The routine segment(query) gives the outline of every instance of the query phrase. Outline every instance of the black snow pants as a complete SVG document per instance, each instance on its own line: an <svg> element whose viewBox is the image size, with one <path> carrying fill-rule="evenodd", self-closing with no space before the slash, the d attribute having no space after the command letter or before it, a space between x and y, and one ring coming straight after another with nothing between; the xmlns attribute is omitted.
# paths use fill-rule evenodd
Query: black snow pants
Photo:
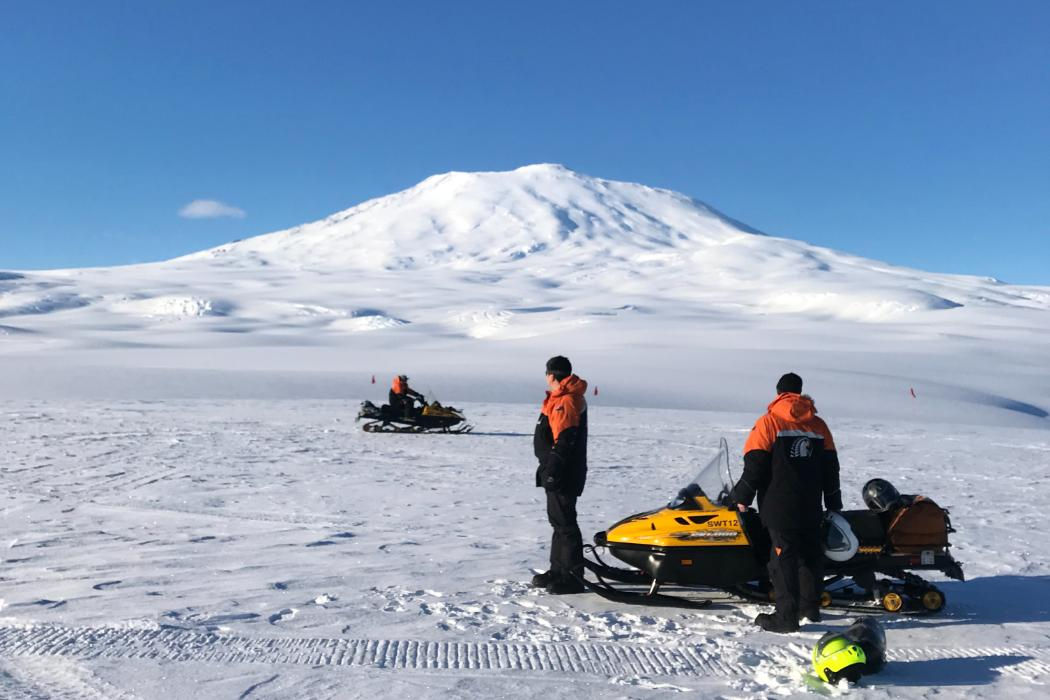
<svg viewBox="0 0 1050 700"><path fill-rule="evenodd" d="M820 528L789 530L770 530L772 546L768 568L775 595L776 617L794 623L801 615L808 615L820 609L820 596L823 585L823 557Z"/></svg>
<svg viewBox="0 0 1050 700"><path fill-rule="evenodd" d="M550 556L550 566L551 576L553 580L569 578L573 574L582 574L583 562L583 546L582 535L577 522L576 502L578 497L547 490L547 511L549 522L553 529Z"/></svg>

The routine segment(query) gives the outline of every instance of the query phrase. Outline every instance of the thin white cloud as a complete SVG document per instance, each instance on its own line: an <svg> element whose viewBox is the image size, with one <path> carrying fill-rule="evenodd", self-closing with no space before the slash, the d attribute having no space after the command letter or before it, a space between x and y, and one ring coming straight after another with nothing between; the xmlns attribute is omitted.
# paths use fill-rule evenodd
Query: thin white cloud
<svg viewBox="0 0 1050 700"><path fill-rule="evenodd" d="M180 217L190 219L225 218L245 218L246 212L239 208L217 200L200 199L192 201L181 208L178 213Z"/></svg>

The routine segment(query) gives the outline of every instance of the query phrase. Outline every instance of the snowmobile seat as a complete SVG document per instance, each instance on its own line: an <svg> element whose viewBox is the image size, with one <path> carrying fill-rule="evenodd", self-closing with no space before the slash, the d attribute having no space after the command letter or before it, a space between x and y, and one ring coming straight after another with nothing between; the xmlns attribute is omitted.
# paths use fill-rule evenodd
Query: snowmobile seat
<svg viewBox="0 0 1050 700"><path fill-rule="evenodd" d="M366 400L361 405L360 410L358 415L358 419L365 418L374 420L384 418L386 406L378 407L370 401Z"/></svg>
<svg viewBox="0 0 1050 700"><path fill-rule="evenodd" d="M869 510L851 510L842 512L843 517L845 517L858 540L861 547L882 546L886 543L886 532L879 514Z"/></svg>

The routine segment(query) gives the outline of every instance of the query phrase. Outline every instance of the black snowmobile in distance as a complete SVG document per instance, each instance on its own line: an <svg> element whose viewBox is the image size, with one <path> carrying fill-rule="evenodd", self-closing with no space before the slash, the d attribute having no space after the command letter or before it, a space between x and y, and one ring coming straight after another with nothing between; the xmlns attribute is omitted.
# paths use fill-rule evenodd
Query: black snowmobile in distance
<svg viewBox="0 0 1050 700"><path fill-rule="evenodd" d="M364 431L376 433L437 433L460 434L470 432L474 426L466 422L466 418L459 409L449 406L444 406L437 401L423 401L422 407L413 407L405 411L396 410L388 405L377 406L370 401L362 402L356 421L364 420L368 421L362 427Z"/></svg>
<svg viewBox="0 0 1050 700"><path fill-rule="evenodd" d="M627 517L594 536L594 545L585 547L592 558L585 559L585 566L597 579L597 583L582 577L588 589L616 602L703 608L715 601L771 602L773 593L767 570L771 541L754 508L742 513L727 498L732 486L727 443L722 438L717 454L668 506ZM948 534L953 532L947 512L928 499L911 496L894 509L881 513L870 510L845 511L825 521L825 576L822 606L892 612L935 613L944 607L946 597L940 589L912 572L932 569L956 580L964 580L961 565L949 554ZM664 585L702 589L699 597L659 593ZM612 567L602 560L598 550L605 550L633 568ZM630 584L628 588L608 583Z"/></svg>

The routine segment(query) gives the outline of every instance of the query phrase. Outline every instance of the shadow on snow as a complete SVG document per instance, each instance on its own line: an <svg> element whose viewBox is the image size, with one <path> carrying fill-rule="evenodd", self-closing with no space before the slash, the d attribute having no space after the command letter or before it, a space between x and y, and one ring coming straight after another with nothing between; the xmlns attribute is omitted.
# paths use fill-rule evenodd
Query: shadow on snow
<svg viewBox="0 0 1050 700"><path fill-rule="evenodd" d="M1018 655L990 656L954 658L905 662L901 661L888 663L883 672L873 679L873 683L882 686L914 686L918 687L971 686L991 684L1000 679L1001 669L1030 660L1032 657Z"/></svg>
<svg viewBox="0 0 1050 700"><path fill-rule="evenodd" d="M945 610L933 616L892 619L892 629L899 629L967 624L986 624L1037 623L1050 622L1050 601L1045 592L1050 589L1050 576L1001 575L977 578L964 582L952 581L948 582L940 581L935 584L945 593L947 604Z"/></svg>

